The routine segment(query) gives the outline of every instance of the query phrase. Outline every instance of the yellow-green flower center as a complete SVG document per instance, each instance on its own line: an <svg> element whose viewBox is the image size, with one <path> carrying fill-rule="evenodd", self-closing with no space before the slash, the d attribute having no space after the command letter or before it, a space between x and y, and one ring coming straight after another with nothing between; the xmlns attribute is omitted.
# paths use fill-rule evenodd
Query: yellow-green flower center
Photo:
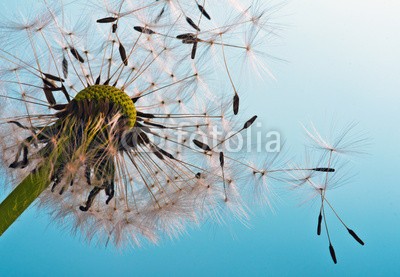
<svg viewBox="0 0 400 277"><path fill-rule="evenodd" d="M136 109L134 104L132 100L126 93L119 89L112 86L104 85L93 85L95 86L90 86L81 91L76 95L75 99L76 101L89 100L103 101L106 100L115 105L120 109L123 115L129 119L128 123L129 127L133 127L136 121Z"/></svg>

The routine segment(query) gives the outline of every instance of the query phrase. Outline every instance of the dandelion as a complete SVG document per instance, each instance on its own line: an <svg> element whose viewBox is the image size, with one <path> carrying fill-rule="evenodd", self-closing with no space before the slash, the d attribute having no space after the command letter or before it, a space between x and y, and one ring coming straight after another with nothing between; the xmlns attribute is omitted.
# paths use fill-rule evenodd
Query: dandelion
<svg viewBox="0 0 400 277"><path fill-rule="evenodd" d="M127 244L140 245L144 239L155 242L162 236L174 237L183 232L188 224L196 224L210 218L223 223L229 215L245 223L248 218L248 204L255 196L269 205L270 181L284 181L282 174L297 172L329 175L337 172L332 163L296 168L286 168L276 164L276 156L253 160L245 158L243 154L227 151L227 145L253 125L258 116L243 121L238 116L241 91L237 89L237 80L230 58L244 53L246 57L256 59L257 47L251 43L258 37L265 38L277 28L270 22L269 11L257 7L243 8L232 1L134 1L120 0L87 7L102 10L101 14L89 12L77 22L69 19L64 8L45 2L43 10L21 21L15 20L2 24L2 29L23 40L22 49L13 44L0 47L2 108L0 117L2 161L14 190L0 205L0 234L4 233L26 208L38 198L39 206L49 209L55 219L88 239L119 246ZM315 189L321 197L321 210L324 214L325 203L331 207L324 193L332 179L328 178L323 187L316 185ZM340 141L329 148L331 152L345 152ZM311 136L321 148L328 144L318 136ZM227 18L218 14L218 5L224 7L224 13L233 15ZM308 177L296 186L314 185ZM226 83L231 87L227 90L221 89ZM260 60L255 60L253 64L260 65Z"/></svg>

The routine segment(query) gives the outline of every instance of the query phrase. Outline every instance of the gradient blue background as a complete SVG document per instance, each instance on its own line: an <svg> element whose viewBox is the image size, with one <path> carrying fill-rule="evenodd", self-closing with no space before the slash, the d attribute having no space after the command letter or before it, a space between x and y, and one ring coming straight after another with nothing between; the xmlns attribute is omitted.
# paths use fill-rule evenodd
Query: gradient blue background
<svg viewBox="0 0 400 277"><path fill-rule="evenodd" d="M318 210L317 205L298 206L299 200L289 194L275 202L275 212L258 210L252 217L250 229L236 223L225 226L204 225L199 229L191 230L177 241L164 241L158 246L147 246L122 252L103 247L89 246L53 225L46 216L31 208L0 239L0 276L116 276L120 275L139 276L366 276L400 276L400 218L399 214L400 184L399 180L400 152L399 148L400 136L400 2L396 0L296 0L289 3L282 9L277 20L287 26L281 34L282 38L271 53L290 62L274 62L270 64L278 81L260 82L243 102L249 109L248 115L255 113L262 117L264 126L280 130L295 153L301 153L303 137L300 123L312 120L319 125L338 119L342 122L357 121L361 130L367 132L372 141L367 155L357 160L355 170L359 173L351 183L332 192L330 198L345 219L367 243L364 247L357 245L340 225L331 220L332 234L339 262L335 266L329 257L327 239L315 236L315 223ZM5 8L16 8L25 1L2 1Z"/></svg>

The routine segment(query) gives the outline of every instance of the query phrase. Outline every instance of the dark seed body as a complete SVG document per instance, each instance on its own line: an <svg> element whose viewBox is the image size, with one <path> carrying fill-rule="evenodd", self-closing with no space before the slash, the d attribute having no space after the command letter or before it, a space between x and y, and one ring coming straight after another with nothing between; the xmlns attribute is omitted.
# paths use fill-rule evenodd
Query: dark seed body
<svg viewBox="0 0 400 277"><path fill-rule="evenodd" d="M173 155L164 150L160 148L157 149L161 152L160 153L167 157L171 159L175 159Z"/></svg>
<svg viewBox="0 0 400 277"><path fill-rule="evenodd" d="M64 78L68 78L68 60L64 57L63 56L62 65Z"/></svg>
<svg viewBox="0 0 400 277"><path fill-rule="evenodd" d="M57 87L54 83L54 82L45 78L42 78L42 80L45 85L46 86L50 88L57 88Z"/></svg>
<svg viewBox="0 0 400 277"><path fill-rule="evenodd" d="M127 56L126 55L126 51L123 45L121 44L123 43L120 43L119 50L120 55L123 62L126 67L128 64Z"/></svg>
<svg viewBox="0 0 400 277"><path fill-rule="evenodd" d="M53 184L51 190L53 193L55 189L59 184L60 184L64 174L64 165L61 165L55 172L53 176L52 175L52 180Z"/></svg>
<svg viewBox="0 0 400 277"><path fill-rule="evenodd" d="M247 129L248 128L254 123L257 118L257 116L254 116L246 122L243 127L243 129Z"/></svg>
<svg viewBox="0 0 400 277"><path fill-rule="evenodd" d="M211 18L209 14L207 13L202 5L197 4L198 7L201 13L209 20L211 20Z"/></svg>
<svg viewBox="0 0 400 277"><path fill-rule="evenodd" d="M134 29L135 30L142 33L147 34L153 34L156 33L152 30L148 28L139 26L135 26Z"/></svg>
<svg viewBox="0 0 400 277"><path fill-rule="evenodd" d="M153 152L155 155L156 156L161 160L164 160L164 157L156 148Z"/></svg>
<svg viewBox="0 0 400 277"><path fill-rule="evenodd" d="M188 17L186 17L186 20L190 26L194 28L196 30L200 32L200 28L196 25L192 19Z"/></svg>
<svg viewBox="0 0 400 277"><path fill-rule="evenodd" d="M322 216L321 211L318 217L318 221L317 232L318 237L321 233L322 218Z"/></svg>
<svg viewBox="0 0 400 277"><path fill-rule="evenodd" d="M43 89L46 99L50 105L55 105L56 103L56 101L52 92L50 89L45 88Z"/></svg>
<svg viewBox="0 0 400 277"><path fill-rule="evenodd" d="M116 33L118 26L117 24L113 24L112 27L112 33Z"/></svg>
<svg viewBox="0 0 400 277"><path fill-rule="evenodd" d="M240 102L238 94L235 94L233 100L233 110L235 115L237 115L239 111L239 100Z"/></svg>
<svg viewBox="0 0 400 277"><path fill-rule="evenodd" d="M151 129L148 127L143 125L138 122L136 122L135 126L139 128L140 128L141 131L148 133L152 133ZM138 119L139 121L139 118Z"/></svg>
<svg viewBox="0 0 400 277"><path fill-rule="evenodd" d="M166 129L166 127L160 124L159 124L148 122L145 121L144 124L160 128L161 129Z"/></svg>
<svg viewBox="0 0 400 277"><path fill-rule="evenodd" d="M46 86L42 89L44 90L53 91L51 92L57 91L61 91L64 89L61 87L46 87Z"/></svg>
<svg viewBox="0 0 400 277"><path fill-rule="evenodd" d="M183 34L176 36L177 39L186 40L193 39L193 41L196 37L196 35L192 33L187 33Z"/></svg>
<svg viewBox="0 0 400 277"><path fill-rule="evenodd" d="M155 118L155 117L154 115L149 113L145 113L137 111L137 115L138 117L147 118Z"/></svg>
<svg viewBox="0 0 400 277"><path fill-rule="evenodd" d="M331 243L329 246L329 250L333 261L336 265L337 264L337 260L334 248L333 247Z"/></svg>
<svg viewBox="0 0 400 277"><path fill-rule="evenodd" d="M195 59L197 48L197 41L193 43L193 45L191 55L191 59Z"/></svg>
<svg viewBox="0 0 400 277"><path fill-rule="evenodd" d="M56 104L58 105L54 105L51 107L52 109L60 111L65 109L67 105L65 104Z"/></svg>
<svg viewBox="0 0 400 277"><path fill-rule="evenodd" d="M71 47L70 50L70 51L74 58L76 58L80 63L84 63L84 59L83 58L75 48Z"/></svg>
<svg viewBox="0 0 400 277"><path fill-rule="evenodd" d="M62 195L64 193L65 189L64 185L60 190L59 193L59 195Z"/></svg>
<svg viewBox="0 0 400 277"><path fill-rule="evenodd" d="M17 125L18 127L22 129L29 130L30 128L26 126L25 126L20 123L16 121L8 121L8 123Z"/></svg>
<svg viewBox="0 0 400 277"><path fill-rule="evenodd" d="M110 181L110 183L106 185L105 192L108 197L106 201L106 205L110 204L108 203L113 199L115 192L115 188L113 180L111 183Z"/></svg>
<svg viewBox="0 0 400 277"><path fill-rule="evenodd" d="M164 6L158 15L155 20L155 23L157 23L161 18L165 11L165 7Z"/></svg>
<svg viewBox="0 0 400 277"><path fill-rule="evenodd" d="M28 148L25 144L23 147L23 159L22 161L18 161L20 154L20 150L18 153L16 157L16 159L9 167L14 169L17 168L24 168L29 164L28 157Z"/></svg>
<svg viewBox="0 0 400 277"><path fill-rule="evenodd" d="M316 171L321 172L335 172L335 169L333 168L315 168L312 170Z"/></svg>
<svg viewBox="0 0 400 277"><path fill-rule="evenodd" d="M90 208L95 198L100 191L102 189L98 187L94 187L89 194L88 198L86 202L85 206L81 206L79 207L81 211L88 211Z"/></svg>
<svg viewBox="0 0 400 277"><path fill-rule="evenodd" d="M195 139L194 138L193 142L196 146L206 151L211 151L211 149L208 145L201 142Z"/></svg>
<svg viewBox="0 0 400 277"><path fill-rule="evenodd" d="M85 169L85 175L86 181L89 186L91 186L91 169L89 165L87 165Z"/></svg>
<svg viewBox="0 0 400 277"><path fill-rule="evenodd" d="M150 143L150 140L146 133L142 132L139 135L139 141L138 141L139 143L148 144Z"/></svg>
<svg viewBox="0 0 400 277"><path fill-rule="evenodd" d="M184 44L195 44L195 43L197 44L198 41L198 39L183 39L182 42ZM198 46L196 44L196 47Z"/></svg>
<svg viewBox="0 0 400 277"><path fill-rule="evenodd" d="M43 73L44 76L48 79L55 80L53 81L65 82L65 80L63 78L52 75L47 73Z"/></svg>
<svg viewBox="0 0 400 277"><path fill-rule="evenodd" d="M71 100L69 95L64 85L62 85L62 91L67 101L70 102Z"/></svg>
<svg viewBox="0 0 400 277"><path fill-rule="evenodd" d="M111 17L107 17L105 18L99 19L98 18L97 23L110 23L114 22L119 18Z"/></svg>
<svg viewBox="0 0 400 277"><path fill-rule="evenodd" d="M220 152L219 159L220 161L220 165L222 169L224 166L224 156L223 152Z"/></svg>
<svg viewBox="0 0 400 277"><path fill-rule="evenodd" d="M347 229L350 234L356 241L362 245L366 244L358 237L358 236L353 230L349 229Z"/></svg>

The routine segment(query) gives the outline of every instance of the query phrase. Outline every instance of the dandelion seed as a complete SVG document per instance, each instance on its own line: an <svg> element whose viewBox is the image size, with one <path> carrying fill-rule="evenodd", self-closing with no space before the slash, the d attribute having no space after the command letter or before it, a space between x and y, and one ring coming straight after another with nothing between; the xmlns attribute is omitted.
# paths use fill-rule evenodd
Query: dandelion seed
<svg viewBox="0 0 400 277"><path fill-rule="evenodd" d="M191 59L195 59L196 55L197 47L197 42L194 42L193 45L191 53Z"/></svg>
<svg viewBox="0 0 400 277"><path fill-rule="evenodd" d="M84 59L83 58L75 48L71 47L70 50L70 51L74 58L76 58L80 63L84 63Z"/></svg>
<svg viewBox="0 0 400 277"><path fill-rule="evenodd" d="M320 211L318 218L317 233L318 236L321 235L321 231L322 219L322 211Z"/></svg>
<svg viewBox="0 0 400 277"><path fill-rule="evenodd" d="M47 100L49 104L53 106L53 105L57 104L57 103L51 90L49 89L45 88L43 89Z"/></svg>
<svg viewBox="0 0 400 277"><path fill-rule="evenodd" d="M62 62L62 64L63 74L64 78L68 78L68 61L65 57L64 55Z"/></svg>
<svg viewBox="0 0 400 277"><path fill-rule="evenodd" d="M220 152L219 159L220 161L220 165L222 169L224 166L224 156L223 152Z"/></svg>
<svg viewBox="0 0 400 277"><path fill-rule="evenodd" d="M112 33L116 33L118 26L118 24L113 24L112 27Z"/></svg>
<svg viewBox="0 0 400 277"><path fill-rule="evenodd" d="M128 64L128 62L125 48L122 44L121 42L119 46L119 51L121 58L121 59L126 67Z"/></svg>
<svg viewBox="0 0 400 277"><path fill-rule="evenodd" d="M51 107L51 108L55 110L60 111L65 109L67 105L63 104L56 104Z"/></svg>
<svg viewBox="0 0 400 277"><path fill-rule="evenodd" d="M333 168L313 168L312 170L320 172L335 172L335 169Z"/></svg>
<svg viewBox="0 0 400 277"><path fill-rule="evenodd" d="M354 231L348 228L347 229L349 233L359 244L363 245L365 244L358 236Z"/></svg>
<svg viewBox="0 0 400 277"><path fill-rule="evenodd" d="M334 248L333 247L331 243L329 246L329 250L333 261L336 265L337 264L337 260Z"/></svg>
<svg viewBox="0 0 400 277"><path fill-rule="evenodd" d="M239 98L238 94L235 94L233 100L233 111L235 115L237 115L239 111Z"/></svg>
<svg viewBox="0 0 400 277"><path fill-rule="evenodd" d="M195 139L194 138L193 142L196 146L206 151L211 151L211 148L206 144L199 141Z"/></svg>
<svg viewBox="0 0 400 277"><path fill-rule="evenodd" d="M155 34L155 32L154 31L150 29L145 27L136 26L133 28L137 31L142 33L152 35L150 34Z"/></svg>
<svg viewBox="0 0 400 277"><path fill-rule="evenodd" d="M186 16L186 20L188 24L196 30L200 32L201 31L200 29L194 22L191 18L187 17Z"/></svg>
<svg viewBox="0 0 400 277"><path fill-rule="evenodd" d="M9 121L8 123L17 125L19 128L29 130L30 128L25 126L20 123L16 121Z"/></svg>
<svg viewBox="0 0 400 277"><path fill-rule="evenodd" d="M257 118L257 116L253 116L252 118L245 122L245 123L242 129L243 129L243 130L248 128L254 123Z"/></svg>
<svg viewBox="0 0 400 277"><path fill-rule="evenodd" d="M98 18L97 23L110 23L114 22L118 20L118 18L112 17L107 17L105 18L99 19Z"/></svg>
<svg viewBox="0 0 400 277"><path fill-rule="evenodd" d="M188 41L193 41L194 43L196 36L196 35L192 33L184 33L186 34L182 34L175 37L178 39Z"/></svg>
<svg viewBox="0 0 400 277"><path fill-rule="evenodd" d="M45 85L46 86L50 88L52 88L56 89L57 87L52 81L45 79L47 78L42 78L42 80Z"/></svg>
<svg viewBox="0 0 400 277"><path fill-rule="evenodd" d="M163 16L165 12L166 6L168 4L164 4L166 5L158 12L157 16L154 20L153 22L157 24L158 22L159 24L159 22Z"/></svg>
<svg viewBox="0 0 400 277"><path fill-rule="evenodd" d="M210 15L206 12L203 6L199 4L197 4L198 7L201 13L209 20L211 20L211 19Z"/></svg>
<svg viewBox="0 0 400 277"><path fill-rule="evenodd" d="M63 78L52 75L47 73L43 73L44 76L49 79L54 81L65 82L65 80Z"/></svg>

